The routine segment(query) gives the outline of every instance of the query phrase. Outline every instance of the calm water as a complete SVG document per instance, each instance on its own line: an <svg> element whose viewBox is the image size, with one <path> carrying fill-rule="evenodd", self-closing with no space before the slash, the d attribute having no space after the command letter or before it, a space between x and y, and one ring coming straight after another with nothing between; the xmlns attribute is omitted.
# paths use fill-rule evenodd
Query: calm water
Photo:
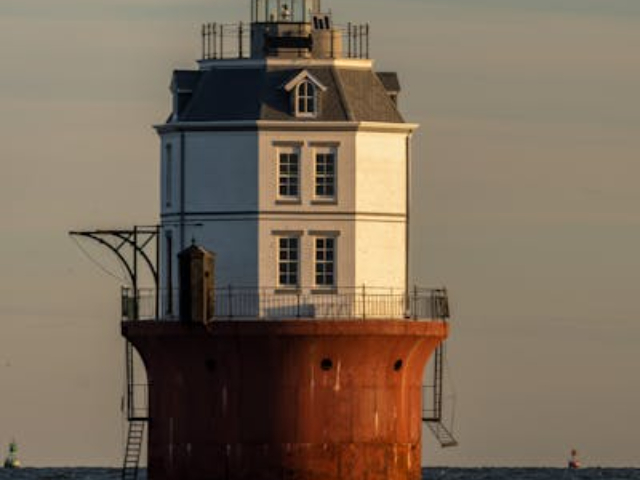
<svg viewBox="0 0 640 480"><path fill-rule="evenodd" d="M622 480L635 479L640 480L640 469L607 469L589 468L571 472L564 469L530 468L475 468L469 469L447 468L430 468L424 470L423 479L428 480L436 480L440 479L453 480L603 480ZM0 469L0 480L8 479L39 480L115 480L120 478L120 471L116 469L76 468L35 469L26 468L19 470L10 470ZM140 477L140 480L144 480L144 473Z"/></svg>

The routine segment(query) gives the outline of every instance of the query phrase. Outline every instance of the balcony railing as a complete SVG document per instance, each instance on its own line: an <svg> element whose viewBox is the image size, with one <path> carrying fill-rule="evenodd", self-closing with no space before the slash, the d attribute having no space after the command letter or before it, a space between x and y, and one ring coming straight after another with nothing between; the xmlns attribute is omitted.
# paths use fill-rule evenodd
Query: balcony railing
<svg viewBox="0 0 640 480"><path fill-rule="evenodd" d="M202 51L201 60L244 59L251 57L251 25L239 21L239 23L207 23L202 25L201 36L201 45ZM330 50L335 52L335 58L370 59L370 26L366 24L358 24L350 23L346 25L336 25L332 26L333 31L338 33L341 42Z"/></svg>
<svg viewBox="0 0 640 480"><path fill-rule="evenodd" d="M436 320L447 320L449 316L449 307L446 289L435 289L415 288L408 292L392 289L365 287L342 287L329 291L306 289L290 291L273 288L229 287L215 289L213 310L215 313L213 319L222 320L237 320L336 319L372 320L379 319ZM161 291L158 299L155 289L140 289L135 296L131 288L122 288L122 321L139 320L178 320L178 291Z"/></svg>

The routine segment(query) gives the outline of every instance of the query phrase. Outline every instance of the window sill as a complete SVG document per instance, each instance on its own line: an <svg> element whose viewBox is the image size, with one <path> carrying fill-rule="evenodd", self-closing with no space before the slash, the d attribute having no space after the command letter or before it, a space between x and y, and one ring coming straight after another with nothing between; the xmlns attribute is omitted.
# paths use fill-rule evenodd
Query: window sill
<svg viewBox="0 0 640 480"><path fill-rule="evenodd" d="M273 291L277 295L294 295L301 294L301 291L299 287L286 287L282 286L284 287L279 287Z"/></svg>
<svg viewBox="0 0 640 480"><path fill-rule="evenodd" d="M337 294L337 288L335 287L316 287L315 289L311 290L310 294L317 295L333 295Z"/></svg>
<svg viewBox="0 0 640 480"><path fill-rule="evenodd" d="M337 205L338 203L337 199L335 198L316 198L309 202L313 205Z"/></svg>
<svg viewBox="0 0 640 480"><path fill-rule="evenodd" d="M275 202L276 205L301 205L302 201L298 198L293 198L289 199L285 198L277 198Z"/></svg>

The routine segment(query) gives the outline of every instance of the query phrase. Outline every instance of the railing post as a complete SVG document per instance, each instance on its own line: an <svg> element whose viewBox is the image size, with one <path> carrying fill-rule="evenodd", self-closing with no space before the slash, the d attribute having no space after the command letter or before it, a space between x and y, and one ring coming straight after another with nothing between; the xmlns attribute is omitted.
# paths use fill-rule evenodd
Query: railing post
<svg viewBox="0 0 640 480"><path fill-rule="evenodd" d="M128 302L127 287L122 286L124 287L121 287L121 319L124 320L128 320Z"/></svg>
<svg viewBox="0 0 640 480"><path fill-rule="evenodd" d="M366 58L369 59L370 57L370 25L368 22L366 25Z"/></svg>
<svg viewBox="0 0 640 480"><path fill-rule="evenodd" d="M224 24L220 23L220 46L219 57L220 59L224 59Z"/></svg>
<svg viewBox="0 0 640 480"><path fill-rule="evenodd" d="M238 37L239 53L238 58L242 59L243 57L243 22L239 22L238 33Z"/></svg>
<svg viewBox="0 0 640 480"><path fill-rule="evenodd" d="M300 297L301 293L299 288L296 292L296 299L297 303L296 308L296 318L298 318L299 319L301 317L300 312Z"/></svg>
<svg viewBox="0 0 640 480"><path fill-rule="evenodd" d="M414 291L413 295L414 299L413 318L415 320L417 320L418 316L417 314L418 296L418 290L416 285L414 283Z"/></svg>
<svg viewBox="0 0 640 480"><path fill-rule="evenodd" d="M203 60L207 59L207 51L206 47L207 41L206 43L207 37L207 24L203 24L202 27L202 58Z"/></svg>
<svg viewBox="0 0 640 480"><path fill-rule="evenodd" d="M210 24L210 28L209 43L210 58L216 59L218 57L217 50L217 23Z"/></svg>
<svg viewBox="0 0 640 480"><path fill-rule="evenodd" d="M352 58L351 39L351 22L349 22L347 26L347 38L348 42L347 43L348 58Z"/></svg>
<svg viewBox="0 0 640 480"><path fill-rule="evenodd" d="M230 319L233 318L233 300L232 287L229 283L228 288L228 316Z"/></svg>
<svg viewBox="0 0 640 480"><path fill-rule="evenodd" d="M363 320L366 320L366 288L365 284L363 284L362 289L362 314Z"/></svg>
<svg viewBox="0 0 640 480"><path fill-rule="evenodd" d="M409 284L405 285L404 294L404 315L405 319L407 319L411 317L411 310L409 301L410 295L409 288Z"/></svg>

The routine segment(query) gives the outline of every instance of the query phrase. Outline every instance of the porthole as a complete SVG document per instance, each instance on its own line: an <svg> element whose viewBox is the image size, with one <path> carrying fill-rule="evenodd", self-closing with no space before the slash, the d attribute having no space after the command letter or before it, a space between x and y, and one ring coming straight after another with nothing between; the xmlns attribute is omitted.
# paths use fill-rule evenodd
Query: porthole
<svg viewBox="0 0 640 480"><path fill-rule="evenodd" d="M394 370L397 371L401 370L403 366L403 361L400 359L398 359L394 364Z"/></svg>
<svg viewBox="0 0 640 480"><path fill-rule="evenodd" d="M331 359L330 358L326 358L322 360L320 365L322 370L327 371L331 370L333 366L333 363Z"/></svg>

